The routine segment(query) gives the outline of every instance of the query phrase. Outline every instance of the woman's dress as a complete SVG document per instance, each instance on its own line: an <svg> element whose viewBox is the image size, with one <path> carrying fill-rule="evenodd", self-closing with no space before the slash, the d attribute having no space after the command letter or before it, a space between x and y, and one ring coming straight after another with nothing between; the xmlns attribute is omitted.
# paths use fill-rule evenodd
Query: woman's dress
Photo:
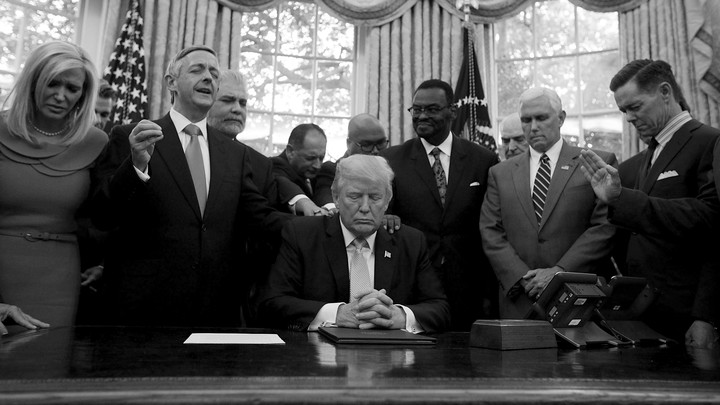
<svg viewBox="0 0 720 405"><path fill-rule="evenodd" d="M81 142L70 146L64 146L49 144L33 145L20 138L10 135L3 118L0 118L0 296L3 302L18 306L26 313L53 326L72 325L76 314L81 278L80 261L76 236L75 214L90 192L90 168L107 143L107 134L93 127Z"/></svg>

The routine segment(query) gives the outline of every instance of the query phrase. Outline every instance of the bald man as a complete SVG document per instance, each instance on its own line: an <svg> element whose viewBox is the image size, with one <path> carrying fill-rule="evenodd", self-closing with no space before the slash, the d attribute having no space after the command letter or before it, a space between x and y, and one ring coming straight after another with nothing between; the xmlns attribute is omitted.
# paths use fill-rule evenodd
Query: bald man
<svg viewBox="0 0 720 405"><path fill-rule="evenodd" d="M519 114L516 112L509 115L502 121L500 126L501 140L502 141L499 152L501 160L505 160L523 153L528 150L528 144L525 138L523 131Z"/></svg>
<svg viewBox="0 0 720 405"><path fill-rule="evenodd" d="M388 140L384 128L376 117L366 113L362 113L351 118L348 125L347 150L341 159L355 154L376 155L388 146ZM328 161L324 162L316 178L315 192L313 199L317 205L334 212L335 208L332 197L330 188L334 180L336 168L336 162Z"/></svg>

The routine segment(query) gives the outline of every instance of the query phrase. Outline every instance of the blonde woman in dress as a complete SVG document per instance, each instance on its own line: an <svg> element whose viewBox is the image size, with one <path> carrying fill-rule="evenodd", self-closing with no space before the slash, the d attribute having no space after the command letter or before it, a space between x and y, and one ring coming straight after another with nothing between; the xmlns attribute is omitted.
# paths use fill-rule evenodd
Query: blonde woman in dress
<svg viewBox="0 0 720 405"><path fill-rule="evenodd" d="M93 126L95 117L94 109L97 83L94 66L83 49L68 42L52 41L38 47L30 54L0 115L0 323L9 317L21 325L33 329L39 327L70 325L74 323L81 281L80 262L75 231L75 213L88 196L91 188L90 170L107 143L107 134Z"/></svg>

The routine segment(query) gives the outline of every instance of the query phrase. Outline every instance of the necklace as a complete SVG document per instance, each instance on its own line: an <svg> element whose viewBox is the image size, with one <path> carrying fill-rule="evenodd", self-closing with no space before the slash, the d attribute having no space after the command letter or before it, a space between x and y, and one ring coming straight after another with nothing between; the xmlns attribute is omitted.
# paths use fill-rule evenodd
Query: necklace
<svg viewBox="0 0 720 405"><path fill-rule="evenodd" d="M62 134L63 133L67 131L68 127L68 126L65 127L58 131L54 132L47 132L40 129L36 126L35 126L33 122L29 122L34 130L39 133L46 136L50 137L54 137Z"/></svg>

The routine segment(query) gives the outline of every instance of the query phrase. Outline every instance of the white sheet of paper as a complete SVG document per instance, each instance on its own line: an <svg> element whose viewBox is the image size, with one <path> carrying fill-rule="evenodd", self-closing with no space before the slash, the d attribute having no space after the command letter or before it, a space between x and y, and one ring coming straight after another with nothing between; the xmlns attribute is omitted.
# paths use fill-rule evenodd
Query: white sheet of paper
<svg viewBox="0 0 720 405"><path fill-rule="evenodd" d="M193 333L185 340L184 344L286 344L277 334L255 334L233 333Z"/></svg>

